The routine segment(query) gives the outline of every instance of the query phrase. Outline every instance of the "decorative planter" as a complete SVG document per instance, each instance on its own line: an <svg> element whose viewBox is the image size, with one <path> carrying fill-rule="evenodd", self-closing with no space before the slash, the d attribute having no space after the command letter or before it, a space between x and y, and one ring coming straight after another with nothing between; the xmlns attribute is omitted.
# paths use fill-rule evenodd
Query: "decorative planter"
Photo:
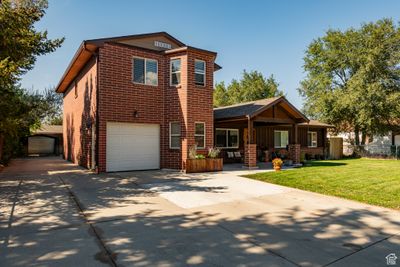
<svg viewBox="0 0 400 267"><path fill-rule="evenodd" d="M223 167L223 159L221 158L207 158L205 159L187 159L186 162L186 173L209 172L222 171Z"/></svg>
<svg viewBox="0 0 400 267"><path fill-rule="evenodd" d="M275 166L273 167L275 171L281 171L281 166Z"/></svg>

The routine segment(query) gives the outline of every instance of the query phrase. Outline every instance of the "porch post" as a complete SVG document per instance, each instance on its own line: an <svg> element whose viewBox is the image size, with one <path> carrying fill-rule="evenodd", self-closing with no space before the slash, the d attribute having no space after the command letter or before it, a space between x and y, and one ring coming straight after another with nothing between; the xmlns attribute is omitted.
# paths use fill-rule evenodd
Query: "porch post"
<svg viewBox="0 0 400 267"><path fill-rule="evenodd" d="M296 124L298 123L294 124L294 144L298 144L299 143L298 140L298 124Z"/></svg>
<svg viewBox="0 0 400 267"><path fill-rule="evenodd" d="M257 158L256 144L254 144L253 135L253 120L248 116L248 142L249 143L245 144L245 160L244 158L245 163L245 167L252 168L256 168L257 166Z"/></svg>
<svg viewBox="0 0 400 267"><path fill-rule="evenodd" d="M301 146L298 139L298 125L297 123L293 125L294 131L294 139L289 146L289 152L294 164L296 164L300 163L301 147Z"/></svg>

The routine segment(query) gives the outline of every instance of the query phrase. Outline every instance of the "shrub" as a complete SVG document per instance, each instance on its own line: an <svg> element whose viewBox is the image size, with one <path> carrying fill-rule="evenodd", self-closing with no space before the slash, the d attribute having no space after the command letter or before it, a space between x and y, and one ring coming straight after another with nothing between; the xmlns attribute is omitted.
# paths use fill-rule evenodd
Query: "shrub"
<svg viewBox="0 0 400 267"><path fill-rule="evenodd" d="M208 157L211 158L216 158L218 157L220 153L220 149L215 147L211 147L213 148L209 148L208 151Z"/></svg>
<svg viewBox="0 0 400 267"><path fill-rule="evenodd" d="M276 158L272 160L272 163L274 167L277 166L282 166L283 162L281 158Z"/></svg>
<svg viewBox="0 0 400 267"><path fill-rule="evenodd" d="M201 154L197 154L195 157L195 159L205 159L205 156Z"/></svg>
<svg viewBox="0 0 400 267"><path fill-rule="evenodd" d="M194 145L190 147L189 150L189 158L192 159L196 159L197 153L196 146Z"/></svg>

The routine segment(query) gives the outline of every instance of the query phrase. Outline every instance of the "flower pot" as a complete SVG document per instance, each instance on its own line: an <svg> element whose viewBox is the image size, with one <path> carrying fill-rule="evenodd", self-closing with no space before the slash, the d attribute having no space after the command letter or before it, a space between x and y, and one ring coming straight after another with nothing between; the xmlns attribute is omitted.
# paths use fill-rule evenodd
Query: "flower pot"
<svg viewBox="0 0 400 267"><path fill-rule="evenodd" d="M275 166L273 167L275 171L281 171L281 166Z"/></svg>
<svg viewBox="0 0 400 267"><path fill-rule="evenodd" d="M221 158L207 158L205 159L187 159L186 164L186 170L185 168L186 173L207 172L222 171L223 167L223 159Z"/></svg>

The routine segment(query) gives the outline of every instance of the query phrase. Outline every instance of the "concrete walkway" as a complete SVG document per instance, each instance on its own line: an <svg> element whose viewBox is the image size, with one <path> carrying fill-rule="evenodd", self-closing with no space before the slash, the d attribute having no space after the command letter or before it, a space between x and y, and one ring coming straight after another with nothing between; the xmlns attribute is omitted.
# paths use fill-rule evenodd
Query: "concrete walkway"
<svg viewBox="0 0 400 267"><path fill-rule="evenodd" d="M178 172L166 171L132 172L96 175L57 158L32 158L14 160L11 166L0 173L0 266L193 266L386 266L386 255L393 253L400 255L400 212L247 179L239 176L248 171L226 171L222 173L184 175Z"/></svg>

